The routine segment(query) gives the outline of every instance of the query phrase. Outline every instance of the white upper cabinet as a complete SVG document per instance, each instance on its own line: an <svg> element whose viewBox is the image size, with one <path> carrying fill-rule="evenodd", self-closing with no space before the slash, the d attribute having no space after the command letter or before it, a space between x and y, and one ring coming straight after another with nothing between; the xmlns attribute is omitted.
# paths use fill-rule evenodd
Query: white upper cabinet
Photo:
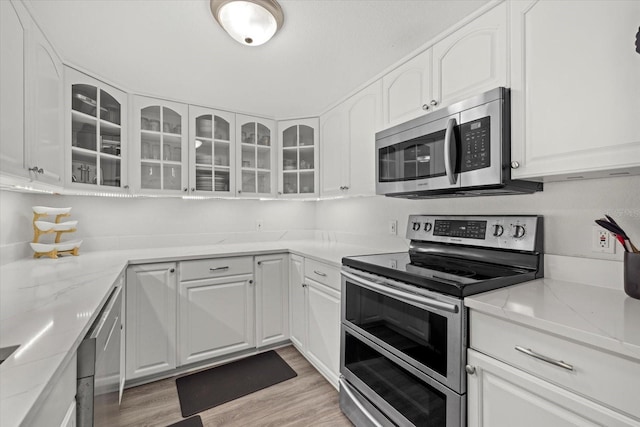
<svg viewBox="0 0 640 427"><path fill-rule="evenodd" d="M127 97L126 93L71 68L67 67L65 71L65 109L66 113L65 124L65 140L69 146L66 152L67 177L66 182L67 186L82 188L99 188L103 190L119 190L128 188L126 169L127 145Z"/></svg>
<svg viewBox="0 0 640 427"><path fill-rule="evenodd" d="M187 136L188 132L188 105L158 99L136 96L134 102L133 148L131 173L135 188L140 193L157 194L189 194L188 179L188 157L189 145Z"/></svg>
<svg viewBox="0 0 640 427"><path fill-rule="evenodd" d="M433 47L433 98L439 106L448 105L497 87L507 86L507 3L505 2L488 11L437 43Z"/></svg>
<svg viewBox="0 0 640 427"><path fill-rule="evenodd" d="M236 114L236 125L238 142L237 147L237 195L243 197L276 196L276 162L277 150L275 121L261 118Z"/></svg>
<svg viewBox="0 0 640 427"><path fill-rule="evenodd" d="M222 195L233 196L235 192L235 114L194 106L189 106L189 186L191 194L204 195Z"/></svg>
<svg viewBox="0 0 640 427"><path fill-rule="evenodd" d="M516 162L511 175L516 178L537 178L547 181L640 173L640 57L634 47L640 13L640 1L595 1L577 3L570 1L520 1L511 3L512 160Z"/></svg>
<svg viewBox="0 0 640 427"><path fill-rule="evenodd" d="M27 31L29 23L28 15L22 4L5 1L0 1L0 90L1 94L0 99L0 167L3 173L8 173L24 177L28 177L25 153L25 58Z"/></svg>
<svg viewBox="0 0 640 427"><path fill-rule="evenodd" d="M432 49L428 49L401 65L382 77L383 102L384 126L391 126L418 117L431 109L430 103L433 99L432 82Z"/></svg>
<svg viewBox="0 0 640 427"><path fill-rule="evenodd" d="M319 122L318 118L303 119L283 121L278 122L278 130L281 143L279 154L279 194L287 198L304 197L314 197L318 195L318 136Z"/></svg>
<svg viewBox="0 0 640 427"><path fill-rule="evenodd" d="M62 185L63 163L63 65L53 48L38 28L21 2L3 1L0 5L1 29L0 87L2 94L0 98L0 116L2 121L0 139L0 164L3 173L56 185Z"/></svg>
<svg viewBox="0 0 640 427"><path fill-rule="evenodd" d="M321 150L322 185L321 190L322 196L345 195L375 195L375 131L382 126L382 81L378 80L331 110L320 118L322 143Z"/></svg>
<svg viewBox="0 0 640 427"><path fill-rule="evenodd" d="M507 3L502 3L486 12L416 56L385 75L382 80L383 90L383 126L388 127L406 121L439 108L499 86L507 86Z"/></svg>

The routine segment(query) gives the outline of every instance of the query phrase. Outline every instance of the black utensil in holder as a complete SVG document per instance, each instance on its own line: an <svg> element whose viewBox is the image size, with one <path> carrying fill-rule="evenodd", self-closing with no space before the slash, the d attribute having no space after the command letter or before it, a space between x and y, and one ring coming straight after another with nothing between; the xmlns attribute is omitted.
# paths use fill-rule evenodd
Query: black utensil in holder
<svg viewBox="0 0 640 427"><path fill-rule="evenodd" d="M640 253L628 252L624 252L624 289L627 295L633 298L640 299Z"/></svg>

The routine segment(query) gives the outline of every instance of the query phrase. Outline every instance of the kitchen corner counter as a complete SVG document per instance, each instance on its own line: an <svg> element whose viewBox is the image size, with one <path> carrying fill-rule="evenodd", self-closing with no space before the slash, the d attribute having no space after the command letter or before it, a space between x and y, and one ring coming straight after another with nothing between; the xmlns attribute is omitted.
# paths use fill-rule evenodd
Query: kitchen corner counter
<svg viewBox="0 0 640 427"><path fill-rule="evenodd" d="M375 248L331 242L308 240L259 242L182 247L144 249L111 252L86 252L77 257L68 256L57 259L24 259L0 267L0 347L20 345L17 351L0 365L0 425L4 427L26 425L51 391L62 371L69 363L109 295L118 277L128 265L137 264L228 256L251 255L288 252L297 254L339 267L344 256L385 252Z"/></svg>
<svg viewBox="0 0 640 427"><path fill-rule="evenodd" d="M554 334L561 337L589 345L602 350L627 357L640 363L640 301L629 297L621 290L545 278L465 298L464 304L472 310Z"/></svg>

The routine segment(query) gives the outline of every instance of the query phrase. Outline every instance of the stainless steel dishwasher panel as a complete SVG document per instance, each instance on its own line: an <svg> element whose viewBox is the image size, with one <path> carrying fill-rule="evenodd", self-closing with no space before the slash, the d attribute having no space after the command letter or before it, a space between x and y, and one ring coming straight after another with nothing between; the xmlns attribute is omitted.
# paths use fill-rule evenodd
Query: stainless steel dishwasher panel
<svg viewBox="0 0 640 427"><path fill-rule="evenodd" d="M122 299L122 287L118 286L112 293L105 307L92 327L89 333L78 349L77 423L79 427L90 426L108 426L113 425L114 419L117 415L119 406L120 357L122 325L121 313Z"/></svg>

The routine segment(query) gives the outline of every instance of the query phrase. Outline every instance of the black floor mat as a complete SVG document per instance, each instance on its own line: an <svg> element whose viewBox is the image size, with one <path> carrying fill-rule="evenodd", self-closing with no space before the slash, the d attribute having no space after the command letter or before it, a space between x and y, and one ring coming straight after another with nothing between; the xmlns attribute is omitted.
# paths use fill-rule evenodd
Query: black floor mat
<svg viewBox="0 0 640 427"><path fill-rule="evenodd" d="M224 365L177 378L176 383L182 415L186 417L203 411L297 376L294 370L274 351L269 351Z"/></svg>
<svg viewBox="0 0 640 427"><path fill-rule="evenodd" d="M168 426L166 427L203 427L202 421L200 417L201 416L193 416L195 417L188 418Z"/></svg>

